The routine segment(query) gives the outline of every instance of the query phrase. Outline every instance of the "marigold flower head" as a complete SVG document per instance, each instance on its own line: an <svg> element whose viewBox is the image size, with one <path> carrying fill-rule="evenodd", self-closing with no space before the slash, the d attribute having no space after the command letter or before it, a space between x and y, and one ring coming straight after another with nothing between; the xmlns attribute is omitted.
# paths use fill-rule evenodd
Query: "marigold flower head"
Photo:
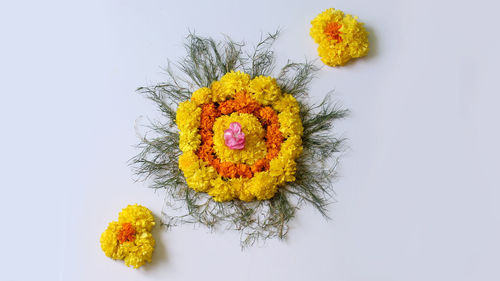
<svg viewBox="0 0 500 281"><path fill-rule="evenodd" d="M316 18L311 21L312 26L310 30L310 35L318 45L318 53L324 63L330 66L340 66L344 65L351 59L364 56L369 52L368 34L362 23L358 21L356 17L351 16L333 8L330 8L319 14Z"/></svg>
<svg viewBox="0 0 500 281"><path fill-rule="evenodd" d="M145 207L136 204L130 205L123 209L119 214L118 221L114 221L109 224L107 229L102 234L100 240L102 249L107 256L115 260L119 259L124 260L126 265L137 268L143 265L147 262L151 262L155 241L151 233L152 228L155 225L154 218L150 210Z"/></svg>

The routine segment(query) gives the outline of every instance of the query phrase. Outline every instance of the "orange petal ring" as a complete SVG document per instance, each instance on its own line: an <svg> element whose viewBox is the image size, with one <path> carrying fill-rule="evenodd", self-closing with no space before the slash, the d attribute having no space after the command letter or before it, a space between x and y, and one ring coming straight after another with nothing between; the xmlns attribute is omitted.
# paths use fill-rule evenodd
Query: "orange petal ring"
<svg viewBox="0 0 500 281"><path fill-rule="evenodd" d="M196 153L198 157L216 169L219 175L226 178L239 178L237 177L252 178L254 173L268 170L270 160L277 156L280 150L281 145L284 139L279 129L279 122L277 114L270 106L262 107L257 101L253 99L245 92L240 92L236 94L234 99L228 100L223 102L218 105L214 103L207 103L202 105L202 108L199 131L201 136L201 144ZM217 158L213 149L213 126L216 119L222 115L228 115L234 112L252 114L256 116L266 130L266 140L267 152L266 157L258 160L251 166L241 163L222 162Z"/></svg>

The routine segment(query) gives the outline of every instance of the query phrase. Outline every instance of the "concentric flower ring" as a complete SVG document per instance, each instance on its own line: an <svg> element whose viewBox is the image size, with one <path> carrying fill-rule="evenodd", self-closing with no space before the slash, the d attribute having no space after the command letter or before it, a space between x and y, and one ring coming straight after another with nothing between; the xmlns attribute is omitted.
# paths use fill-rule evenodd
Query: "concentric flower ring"
<svg viewBox="0 0 500 281"><path fill-rule="evenodd" d="M302 151L302 124L299 113L299 103L289 94L283 93L273 77L261 76L251 79L248 74L240 72L229 72L218 81L213 82L210 88L200 88L192 94L191 99L180 104L177 110L176 122L180 131L179 147L183 153L179 159L179 167L183 172L189 187L199 192L207 192L216 201L225 201L236 199L247 201L271 199L281 185L295 180L296 159ZM247 142L242 150L231 149L224 145L224 131L233 122L240 123Z"/></svg>

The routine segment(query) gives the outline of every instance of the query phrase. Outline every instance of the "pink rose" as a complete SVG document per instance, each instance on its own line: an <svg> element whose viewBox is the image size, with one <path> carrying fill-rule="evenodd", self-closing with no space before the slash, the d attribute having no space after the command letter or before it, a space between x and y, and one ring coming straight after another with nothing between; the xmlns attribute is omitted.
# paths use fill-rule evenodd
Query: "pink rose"
<svg viewBox="0 0 500 281"><path fill-rule="evenodd" d="M241 124L238 122L232 122L229 127L229 129L224 130L224 138L226 146L227 146L231 149L235 149L240 150L244 148L245 146L245 135L242 131L241 128L242 130Z"/></svg>

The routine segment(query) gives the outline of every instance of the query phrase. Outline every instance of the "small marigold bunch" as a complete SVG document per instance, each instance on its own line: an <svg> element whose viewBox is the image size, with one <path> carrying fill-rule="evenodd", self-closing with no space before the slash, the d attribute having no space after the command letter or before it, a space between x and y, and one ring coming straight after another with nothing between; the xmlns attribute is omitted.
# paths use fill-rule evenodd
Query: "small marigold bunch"
<svg viewBox="0 0 500 281"><path fill-rule="evenodd" d="M252 79L245 72L227 72L219 81L214 81L211 86L198 89L192 94L191 99L180 103L177 112L176 122L180 130L179 137L179 147L183 153L179 158L179 167L183 172L189 187L199 192L207 192L216 201L228 201L236 198L245 201L271 199L283 183L295 181L296 159L302 152L302 138L303 128L299 113L299 104L293 96L282 92L275 79L267 76L258 76ZM242 127L242 132L245 137L245 146L241 149L233 149L225 144L224 134L232 123Z"/></svg>
<svg viewBox="0 0 500 281"><path fill-rule="evenodd" d="M369 52L368 34L361 22L357 21L357 17L354 17L348 14L346 16L342 11L330 8L319 14L316 18L311 21L312 26L310 30L310 35L318 45L318 53L324 63L329 66L341 66L346 64L350 59L364 56Z"/></svg>
<svg viewBox="0 0 500 281"><path fill-rule="evenodd" d="M107 256L116 260L124 260L126 265L137 268L143 265L147 262L151 262L155 241L151 233L152 228L155 225L154 218L150 210L145 207L136 204L130 205L123 209L119 214L118 221L109 222L108 228L102 233L100 240L102 249Z"/></svg>

